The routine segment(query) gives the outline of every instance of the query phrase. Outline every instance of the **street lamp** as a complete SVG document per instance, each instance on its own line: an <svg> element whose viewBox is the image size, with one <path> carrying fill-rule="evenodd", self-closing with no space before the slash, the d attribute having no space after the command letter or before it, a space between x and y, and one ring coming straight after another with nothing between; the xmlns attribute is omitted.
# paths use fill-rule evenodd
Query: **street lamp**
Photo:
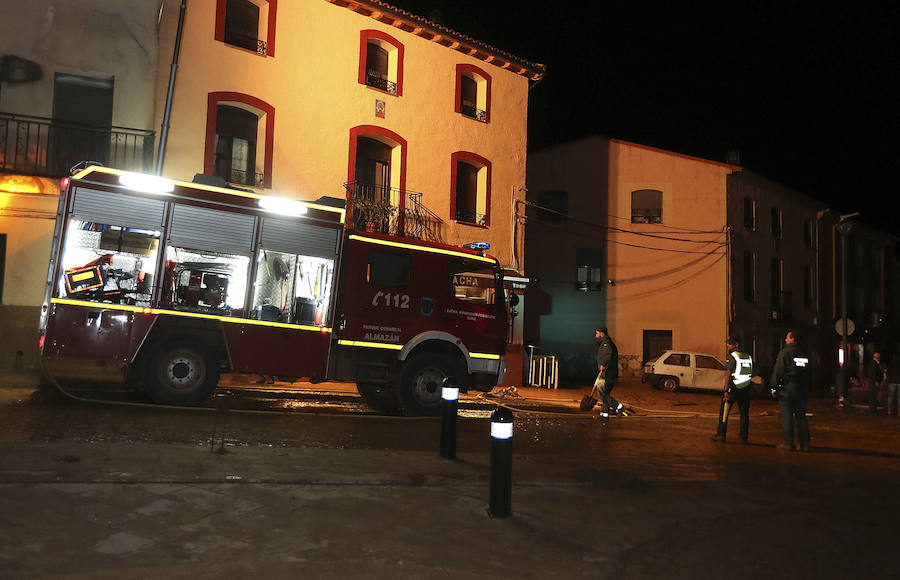
<svg viewBox="0 0 900 580"><path fill-rule="evenodd" d="M845 401L848 396L848 377L849 361L848 334L847 291L847 278L846 273L847 251L846 238L852 227L852 218L859 216L861 212L855 212L850 214L840 215L837 228L841 235L841 292L842 340L841 347L843 355L843 361L840 365L839 394Z"/></svg>

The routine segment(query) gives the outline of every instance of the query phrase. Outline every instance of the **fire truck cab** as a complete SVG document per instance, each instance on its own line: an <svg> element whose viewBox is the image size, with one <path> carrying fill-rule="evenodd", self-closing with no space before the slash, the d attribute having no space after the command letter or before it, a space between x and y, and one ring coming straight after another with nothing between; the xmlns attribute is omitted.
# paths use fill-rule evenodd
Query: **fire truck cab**
<svg viewBox="0 0 900 580"><path fill-rule="evenodd" d="M347 229L343 207L261 196L252 192L183 182L92 166L72 176L60 199L41 321L43 359L51 369L53 361L79 359L119 365L123 381L144 389L157 403L196 404L212 396L222 372L256 373L294 379L353 381L369 404L385 410L403 409L410 414L436 414L443 380L449 377L461 387L488 390L503 380L508 315L500 264L482 251Z"/></svg>

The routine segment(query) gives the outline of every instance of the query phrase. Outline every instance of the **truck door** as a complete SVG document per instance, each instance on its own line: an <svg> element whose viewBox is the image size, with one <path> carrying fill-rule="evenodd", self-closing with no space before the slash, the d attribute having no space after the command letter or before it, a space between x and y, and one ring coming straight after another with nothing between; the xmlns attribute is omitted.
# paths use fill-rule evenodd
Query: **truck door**
<svg viewBox="0 0 900 580"><path fill-rule="evenodd" d="M419 316L421 297L411 292L413 266L416 252L388 245L355 241L347 243L343 260L341 313L344 325L341 335L342 339L385 344L404 344L415 332L412 323L413 318Z"/></svg>

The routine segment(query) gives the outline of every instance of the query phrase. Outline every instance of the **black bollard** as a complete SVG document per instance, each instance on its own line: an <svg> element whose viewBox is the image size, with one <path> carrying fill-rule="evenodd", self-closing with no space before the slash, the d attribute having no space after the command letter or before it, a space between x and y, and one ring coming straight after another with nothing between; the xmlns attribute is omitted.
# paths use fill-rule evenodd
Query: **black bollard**
<svg viewBox="0 0 900 580"><path fill-rule="evenodd" d="M211 442L211 453L223 454L227 452L224 447L225 433L225 418L228 410L230 391L226 391L215 394L215 402L217 411L214 425L213 436ZM219 438L219 444L218 448L214 449L216 438Z"/></svg>
<svg viewBox="0 0 900 580"><path fill-rule="evenodd" d="M457 424L457 417L459 388L452 382L450 378L445 378L442 387L441 414L440 457L448 459L456 459Z"/></svg>
<svg viewBox="0 0 900 580"><path fill-rule="evenodd" d="M499 407L491 414L491 465L490 488L490 504L488 510L489 516L497 518L508 517L511 512L512 446L513 422L513 412L505 407Z"/></svg>

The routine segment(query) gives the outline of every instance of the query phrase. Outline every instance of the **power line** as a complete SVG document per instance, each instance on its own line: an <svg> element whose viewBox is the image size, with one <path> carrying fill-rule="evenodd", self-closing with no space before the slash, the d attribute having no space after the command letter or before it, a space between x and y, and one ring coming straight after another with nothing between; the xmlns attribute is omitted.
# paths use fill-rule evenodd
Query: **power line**
<svg viewBox="0 0 900 580"><path fill-rule="evenodd" d="M537 209L565 217L570 220L610 231L665 240L692 243L716 243L724 246L728 242L723 242L712 240L698 240L679 238L644 232L638 232L595 222L576 217L548 208L539 205L532 202L524 201L526 206L537 208ZM710 231L706 232L697 231L698 234L709 234L724 235L725 232Z"/></svg>
<svg viewBox="0 0 900 580"><path fill-rule="evenodd" d="M721 251L718 247L707 251L699 250L684 250L672 248L663 248L639 245L608 238L606 242L625 246L648 250L690 254L700 254L711 255L716 254L723 255L727 252ZM718 246L726 245L727 244L711 240L702 241L688 240L689 242L697 244L715 244ZM559 226L554 224L543 224L549 228L568 232L569 230L563 226Z"/></svg>

